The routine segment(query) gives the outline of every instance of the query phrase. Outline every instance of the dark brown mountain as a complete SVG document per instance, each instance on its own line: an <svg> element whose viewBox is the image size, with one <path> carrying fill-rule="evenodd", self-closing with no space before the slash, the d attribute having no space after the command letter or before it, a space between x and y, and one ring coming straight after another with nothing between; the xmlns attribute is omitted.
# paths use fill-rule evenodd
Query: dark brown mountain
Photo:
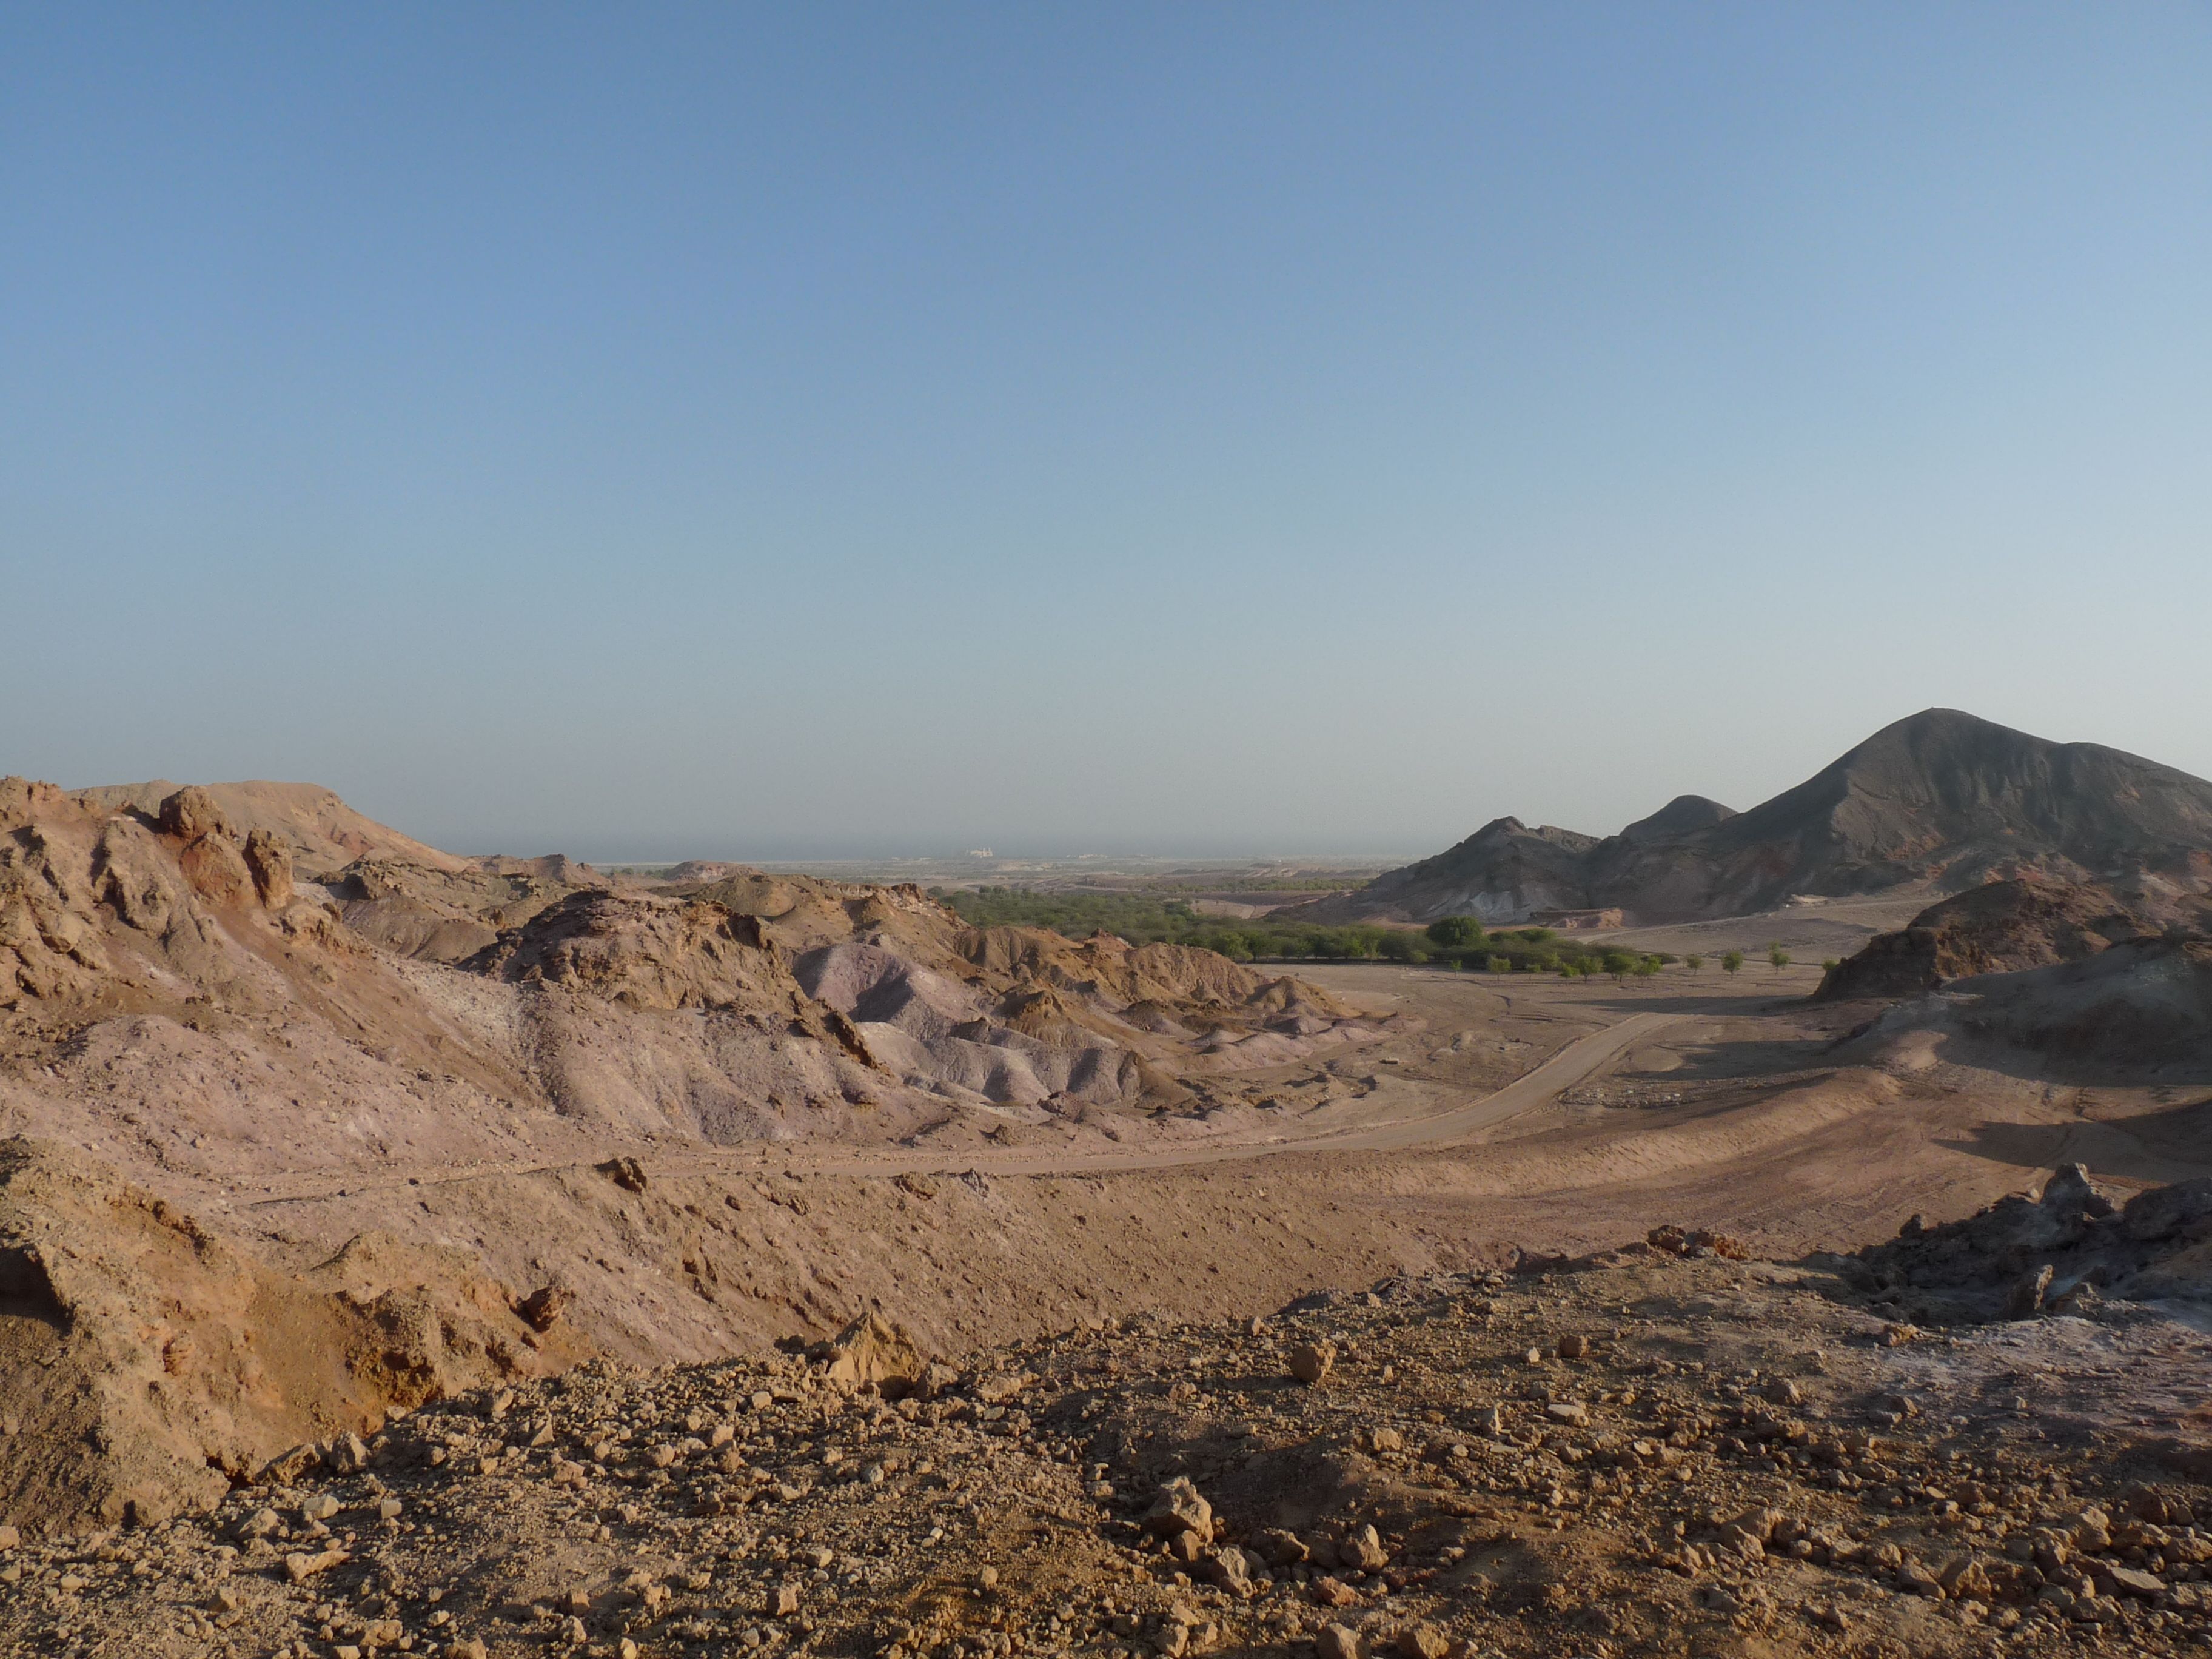
<svg viewBox="0 0 2212 1659"><path fill-rule="evenodd" d="M1316 921L1376 920L1421 922L1458 913L1510 923L1539 908L1619 907L1644 923L1739 915L1774 908L1796 896L1849 896L1921 885L1935 894L2023 874L2069 881L2129 879L2149 872L2196 886L2212 879L2212 783L2100 744L2054 743L1959 712L1934 708L1884 727L1803 783L1741 814L1688 795L1609 838L1500 818L1443 854L1381 877L1358 893L1299 908L1297 915Z"/></svg>
<svg viewBox="0 0 2212 1659"><path fill-rule="evenodd" d="M2087 958L2117 945L2158 936L2162 929L2139 891L2132 901L2100 884L2058 883L2027 878L1987 883L1940 901L1915 916L1905 927L1877 936L1827 972L1817 994L1824 1000L1908 997L1935 990L1948 981L1984 974L2015 972Z"/></svg>

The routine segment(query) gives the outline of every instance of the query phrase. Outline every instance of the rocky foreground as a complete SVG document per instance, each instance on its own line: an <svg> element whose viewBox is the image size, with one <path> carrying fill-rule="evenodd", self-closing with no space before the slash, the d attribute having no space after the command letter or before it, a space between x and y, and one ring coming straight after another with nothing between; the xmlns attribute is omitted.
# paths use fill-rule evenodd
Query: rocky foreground
<svg viewBox="0 0 2212 1659"><path fill-rule="evenodd" d="M690 1655L1298 1654L1512 1655L2200 1652L2212 1634L2212 1468L2202 1394L2212 1341L2152 1305L2089 1298L2025 1318L1933 1331L1899 1322L1914 1290L1887 1255L1744 1263L1729 1240L1662 1230L1634 1249L1577 1263L1528 1261L1520 1273L1391 1280L1364 1294L1313 1297L1249 1324L1129 1323L991 1352L965 1371L933 1364L872 1315L834 1344L768 1361L638 1372L599 1360L566 1376L426 1407L374 1437L299 1449L204 1516L39 1541L0 1534L0 1649L61 1655ZM2124 1228L2068 1179L2015 1231Z"/></svg>

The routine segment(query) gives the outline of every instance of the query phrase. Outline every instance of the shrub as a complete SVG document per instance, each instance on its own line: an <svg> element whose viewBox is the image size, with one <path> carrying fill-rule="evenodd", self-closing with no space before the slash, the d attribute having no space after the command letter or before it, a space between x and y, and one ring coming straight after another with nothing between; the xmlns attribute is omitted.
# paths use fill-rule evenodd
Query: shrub
<svg viewBox="0 0 2212 1659"><path fill-rule="evenodd" d="M1425 930L1426 938L1435 945L1449 949L1466 949L1480 945L1486 935L1478 918L1471 915L1451 915L1432 921Z"/></svg>

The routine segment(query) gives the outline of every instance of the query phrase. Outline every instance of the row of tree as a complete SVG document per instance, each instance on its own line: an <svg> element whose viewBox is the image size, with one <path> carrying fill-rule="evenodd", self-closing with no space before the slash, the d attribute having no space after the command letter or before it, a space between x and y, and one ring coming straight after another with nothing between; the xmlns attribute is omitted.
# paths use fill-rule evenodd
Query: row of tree
<svg viewBox="0 0 2212 1659"><path fill-rule="evenodd" d="M1366 924L1328 927L1259 918L1232 920L1201 915L1182 899L1147 894L1070 894L988 886L972 890L936 890L933 895L975 927L1007 925L1048 927L1075 939L1104 930L1137 944L1166 942L1205 948L1239 961L1383 961L1442 965L1465 971L1555 974L1571 977L1649 978L1677 962L1692 974L1706 967L1705 957L1635 952L1562 936L1540 926L1492 930L1472 915L1443 917L1419 931ZM1735 975L1747 963L1743 951L1732 949L1717 957L1723 972ZM1790 954L1776 943L1765 953L1777 971L1790 963Z"/></svg>

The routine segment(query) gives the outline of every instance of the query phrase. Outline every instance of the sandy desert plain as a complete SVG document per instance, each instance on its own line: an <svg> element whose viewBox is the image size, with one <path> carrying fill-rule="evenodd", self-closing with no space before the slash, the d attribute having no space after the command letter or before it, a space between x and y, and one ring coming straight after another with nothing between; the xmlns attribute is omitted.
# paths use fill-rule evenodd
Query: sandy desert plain
<svg viewBox="0 0 2212 1659"><path fill-rule="evenodd" d="M1642 976L1490 970L1479 962L1237 962L1194 946L971 925L921 889L714 865L611 876L562 859L463 858L421 845L307 785L0 789L0 1646L47 1654L854 1655L1697 1655L2202 1652L2212 1628L2212 787L2142 762L1930 710L1749 813L1692 800L1603 840L1499 820L1445 855L1269 913L1413 929L1457 915L1510 931L1534 908L1620 904L1631 921L1593 943L1656 961Z"/></svg>

